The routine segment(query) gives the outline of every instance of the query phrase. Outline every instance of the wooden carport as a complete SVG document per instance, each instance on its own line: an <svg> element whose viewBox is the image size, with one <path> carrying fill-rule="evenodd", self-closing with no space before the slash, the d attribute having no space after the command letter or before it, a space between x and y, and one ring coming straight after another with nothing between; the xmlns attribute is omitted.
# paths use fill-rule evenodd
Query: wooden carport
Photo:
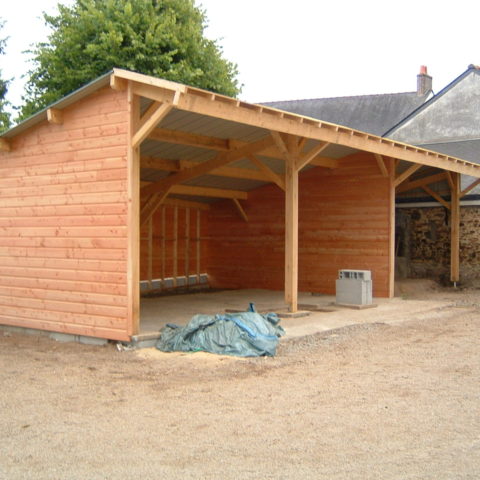
<svg viewBox="0 0 480 480"><path fill-rule="evenodd" d="M148 223L157 210L165 204L206 206L200 198L228 198L242 219L249 220L240 202L247 199L252 186L273 184L284 192L284 280L285 300L292 312L297 311L299 243L299 173L317 167L333 172L352 167L360 154L369 160L388 186L388 218L384 225L388 232L388 252L385 268L388 273L388 296L393 296L394 280L394 263L395 191L408 185L411 175L423 166L438 169L449 181L451 189L451 279L457 281L459 273L459 223L460 173L480 178L480 166L463 160L340 126L258 105L251 104L202 90L123 70L116 69L107 75L8 132L0 140L5 159L15 149L13 139L23 131L34 127L35 122L46 121L51 125L63 125L63 108L75 108L75 102L108 85L116 95L124 96L126 100L127 129L126 137L127 255L126 260L127 322L126 335L119 335L115 338L130 337L139 332L140 266L140 227ZM208 176L223 180L212 187ZM94 335L108 336L92 330Z"/></svg>

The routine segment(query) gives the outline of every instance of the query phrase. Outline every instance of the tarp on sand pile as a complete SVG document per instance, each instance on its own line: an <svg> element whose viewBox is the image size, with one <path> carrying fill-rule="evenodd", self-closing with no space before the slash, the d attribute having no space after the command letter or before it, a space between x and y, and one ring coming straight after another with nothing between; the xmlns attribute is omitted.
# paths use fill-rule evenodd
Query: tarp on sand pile
<svg viewBox="0 0 480 480"><path fill-rule="evenodd" d="M195 315L186 326L182 327L175 325L169 324L162 330L160 338L156 346L160 350L166 352L178 351L189 352L203 351L218 354L244 357L267 356L274 356L280 337L285 333L283 328L279 325L279 318L274 312L263 315L253 311L230 314L204 315Z"/></svg>

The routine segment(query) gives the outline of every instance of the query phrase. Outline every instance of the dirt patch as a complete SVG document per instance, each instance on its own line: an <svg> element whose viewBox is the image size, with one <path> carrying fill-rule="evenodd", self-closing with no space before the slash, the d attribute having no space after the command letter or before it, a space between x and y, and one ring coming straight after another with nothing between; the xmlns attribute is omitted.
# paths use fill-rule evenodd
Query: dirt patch
<svg viewBox="0 0 480 480"><path fill-rule="evenodd" d="M113 478L252 479L476 479L480 470L480 298L478 291L436 292L439 299L451 298L451 306L443 306L441 317L436 310L402 324L365 323L281 342L276 358L240 359L203 354L166 354L152 350L119 352L113 344L103 347L56 343L48 338L0 334L0 379L3 391L0 397L0 479L109 479Z"/></svg>

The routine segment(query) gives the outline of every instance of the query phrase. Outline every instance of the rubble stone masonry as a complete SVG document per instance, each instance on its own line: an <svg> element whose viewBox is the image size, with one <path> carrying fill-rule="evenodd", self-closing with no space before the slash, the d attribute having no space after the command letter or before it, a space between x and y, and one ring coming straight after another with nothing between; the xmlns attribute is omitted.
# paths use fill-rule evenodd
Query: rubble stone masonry
<svg viewBox="0 0 480 480"><path fill-rule="evenodd" d="M404 275L412 278L432 278L448 284L450 268L450 211L443 207L428 207L426 208L407 208L397 209L396 220L396 248L398 263L403 263ZM480 206L462 206L460 218L460 265L461 283L468 284L480 284Z"/></svg>

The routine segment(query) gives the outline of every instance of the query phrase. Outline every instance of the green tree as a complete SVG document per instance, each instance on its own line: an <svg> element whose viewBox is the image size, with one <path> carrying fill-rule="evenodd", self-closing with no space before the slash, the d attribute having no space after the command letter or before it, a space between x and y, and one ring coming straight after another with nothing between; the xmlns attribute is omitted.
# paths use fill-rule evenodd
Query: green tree
<svg viewBox="0 0 480 480"><path fill-rule="evenodd" d="M0 132L6 130L10 125L10 114L5 110L8 104L5 98L7 93L8 87L8 81L2 79L0 69ZM0 55L3 55L5 52L5 47L7 39L0 39ZM4 25L4 22L0 21L0 32Z"/></svg>
<svg viewBox="0 0 480 480"><path fill-rule="evenodd" d="M52 29L47 42L36 44L31 52L33 56L33 68L29 72L21 118L25 118L115 67L123 68L179 82L235 97L239 93L236 65L222 58L222 51L217 42L205 38L204 31L206 24L205 12L194 5L194 0L77 0L72 7L58 4L58 16L51 16L44 13L44 21Z"/></svg>

